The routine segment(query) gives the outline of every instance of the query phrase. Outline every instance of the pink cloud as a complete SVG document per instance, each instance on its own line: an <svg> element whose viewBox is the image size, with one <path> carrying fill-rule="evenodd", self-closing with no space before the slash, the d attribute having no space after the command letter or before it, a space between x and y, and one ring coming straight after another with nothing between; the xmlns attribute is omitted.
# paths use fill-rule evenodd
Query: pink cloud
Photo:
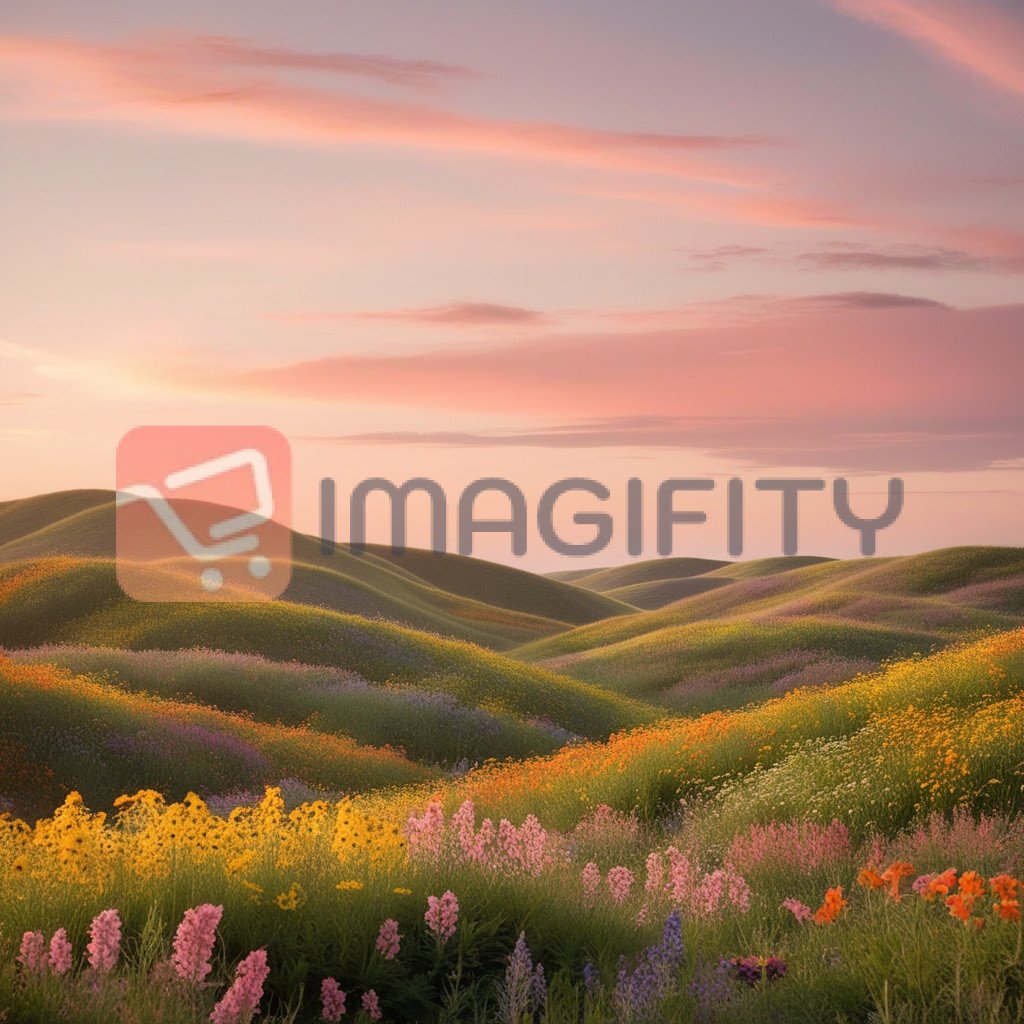
<svg viewBox="0 0 1024 1024"><path fill-rule="evenodd" d="M834 6L847 13L905 37L947 62L966 70L999 89L1024 97L1024 20L985 0L829 0Z"/></svg>
<svg viewBox="0 0 1024 1024"><path fill-rule="evenodd" d="M795 418L872 423L879 419L987 418L1018 415L1024 364L1024 305L959 311L928 299L875 293L844 294L762 302L761 315L753 299L742 300L743 316L732 322L646 328L641 313L631 314L638 329L539 335L488 347L439 347L412 354L338 355L243 371L208 366L192 371L165 371L187 389L294 401L339 402L497 414L598 418L629 416Z"/></svg>
<svg viewBox="0 0 1024 1024"><path fill-rule="evenodd" d="M475 77L477 73L467 67L428 60L406 59L383 55L366 55L346 53L310 53L282 47L263 47L226 36L188 35L172 35L154 39L155 44L177 48L185 60L194 63L207 63L276 70L308 70L363 77L393 85L419 87L434 85L447 80Z"/></svg>
<svg viewBox="0 0 1024 1024"><path fill-rule="evenodd" d="M287 322L306 322L319 323L365 321L415 325L413 326L481 327L537 325L549 321L550 317L545 313L521 307L479 302L458 302L445 305L406 309L343 312L323 311L266 313L263 318Z"/></svg>
<svg viewBox="0 0 1024 1024"><path fill-rule="evenodd" d="M348 445L431 446L462 448L511 448L573 449L621 448L697 450L755 466L826 467L838 470L875 472L966 471L1009 466L1024 453L1024 415L991 420L940 418L928 421L895 419L874 422L867 427L859 421L782 417L747 418L623 417L535 429L482 432L454 431L401 431L303 438L307 440Z"/></svg>
<svg viewBox="0 0 1024 1024"><path fill-rule="evenodd" d="M270 141L325 145L368 144L466 152L532 160L555 161L599 169L648 173L737 185L751 183L748 173L720 166L705 154L767 143L764 138L609 131L552 123L498 120L465 115L431 106L296 85L280 72L338 58L276 52L219 39L214 47L206 37L121 44L98 44L54 38L0 37L0 68L21 92L18 101L7 100L8 117L90 120L133 124L148 130L159 129Z"/></svg>

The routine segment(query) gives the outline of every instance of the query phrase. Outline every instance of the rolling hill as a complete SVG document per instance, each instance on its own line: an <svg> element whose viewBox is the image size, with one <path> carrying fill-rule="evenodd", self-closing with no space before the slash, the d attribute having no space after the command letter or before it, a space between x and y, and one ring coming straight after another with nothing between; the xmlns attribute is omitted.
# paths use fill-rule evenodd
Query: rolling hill
<svg viewBox="0 0 1024 1024"><path fill-rule="evenodd" d="M734 566L714 571L739 573L731 584L659 609L582 627L520 647L514 654L559 672L684 711L734 706L800 685L836 682L878 665L881 661L929 650L982 632L1013 628L1024 622L1024 551L1018 548L952 548L922 555L888 559L822 562L780 573L764 574Z"/></svg>
<svg viewBox="0 0 1024 1024"><path fill-rule="evenodd" d="M614 567L592 570L569 570L551 574L552 578L598 593L644 610L652 610L728 585L735 580L774 574L828 561L824 558L813 556L794 556L762 559L736 563L693 557L674 557L633 562Z"/></svg>
<svg viewBox="0 0 1024 1024"><path fill-rule="evenodd" d="M281 724L317 732L347 736L363 745L398 748L413 761L447 769L486 762L490 758L520 758L553 751L573 738L571 733L550 724L458 702L451 694L408 684L377 685L348 670L290 662L272 662L260 656L193 648L179 651L133 651L94 647L46 647L8 652L10 659L20 664L51 664L119 690L212 707L271 725Z"/></svg>
<svg viewBox="0 0 1024 1024"><path fill-rule="evenodd" d="M609 597L517 569L462 556L411 550L398 556L385 547L372 547L358 556L342 544L331 556L322 553L317 539L296 533L292 536L295 564L286 600L389 621L473 642L500 650L577 625L632 611L631 606ZM0 504L0 561L10 562L52 556L112 558L114 553L114 506L111 492L94 490L64 492Z"/></svg>
<svg viewBox="0 0 1024 1024"><path fill-rule="evenodd" d="M200 647L349 670L371 682L401 684L447 693L468 706L505 712L524 719L542 719L575 735L596 736L651 720L657 713L633 700L463 642L367 618L284 601L266 602L149 603L131 601L119 588L111 560L62 557L0 565L0 646L10 649L53 644L145 650L172 650Z"/></svg>
<svg viewBox="0 0 1024 1024"><path fill-rule="evenodd" d="M352 792L425 781L437 775L392 750L362 746L347 738L293 726L256 722L248 717L190 703L123 691L48 665L17 664L5 659L0 662L0 799L5 809L28 815L45 813L74 789L94 804L109 806L120 793L149 788L183 797L190 790L231 801L285 780L296 794Z"/></svg>

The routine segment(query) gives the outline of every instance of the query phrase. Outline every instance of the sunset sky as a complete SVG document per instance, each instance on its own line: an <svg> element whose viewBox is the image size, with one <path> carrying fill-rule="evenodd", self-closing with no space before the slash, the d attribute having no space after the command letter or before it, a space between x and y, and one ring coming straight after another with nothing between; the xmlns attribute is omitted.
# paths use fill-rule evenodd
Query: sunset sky
<svg viewBox="0 0 1024 1024"><path fill-rule="evenodd" d="M724 480L735 475L749 482L747 556L780 553L778 497L752 492L758 477L847 476L864 515L882 511L889 476L906 478L906 512L878 541L883 556L958 543L1020 543L1024 503L1024 11L1019 0L635 0L535 0L526 3L102 2L11 1L0 12L1 168L0 434L5 454L0 499L74 487L113 487L115 444L129 428L146 423L261 423L279 428L294 445L298 526L314 530L317 480L331 474L342 492L366 476L433 476L455 492L478 476L507 476L532 498L559 476L593 476L613 489L610 512L622 508L625 480L712 476L721 486L696 501L709 523L679 528L676 554L725 556ZM858 536L837 522L825 495L802 504L801 552L853 557ZM569 568L532 541L525 567ZM485 538L476 553L510 562L507 540ZM622 534L595 563L623 561Z"/></svg>

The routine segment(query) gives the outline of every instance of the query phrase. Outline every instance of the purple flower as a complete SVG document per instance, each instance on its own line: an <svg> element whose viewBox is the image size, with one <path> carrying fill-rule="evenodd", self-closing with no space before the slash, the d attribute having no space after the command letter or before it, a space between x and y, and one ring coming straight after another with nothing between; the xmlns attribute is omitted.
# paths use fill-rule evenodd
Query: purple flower
<svg viewBox="0 0 1024 1024"><path fill-rule="evenodd" d="M768 983L780 980L786 973L788 968L786 962L782 958L775 956L763 957L749 956L725 961L730 967L734 978L753 988L762 982Z"/></svg>
<svg viewBox="0 0 1024 1024"><path fill-rule="evenodd" d="M684 961L680 914L674 910L667 919L661 942L649 947L631 967L623 956L620 960L614 999L616 1019L623 1024L638 1024L659 1020L661 1004L676 990L678 972Z"/></svg>

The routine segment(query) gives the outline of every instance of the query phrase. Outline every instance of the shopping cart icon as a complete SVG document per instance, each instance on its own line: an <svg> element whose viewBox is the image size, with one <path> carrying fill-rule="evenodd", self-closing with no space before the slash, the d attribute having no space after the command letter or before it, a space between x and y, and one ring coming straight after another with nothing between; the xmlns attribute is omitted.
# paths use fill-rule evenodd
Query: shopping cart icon
<svg viewBox="0 0 1024 1024"><path fill-rule="evenodd" d="M227 582L226 573L234 573L236 586L243 582L246 596L277 596L283 588L275 575L275 554L287 559L286 573L290 577L290 531L279 521L282 510L290 514L290 457L281 467L281 441L288 445L276 431L270 431L272 445L267 446L266 428L233 428L156 427L133 430L123 440L118 455L117 519L118 523L118 575L124 589L142 600L195 600L203 595L219 597ZM176 577L144 575L139 565L181 566L197 566L199 589L195 587L195 572L185 594L177 595ZM224 443L259 430L262 443L230 447ZM284 500L274 499L282 483L288 484ZM287 551L282 552L281 536L288 533ZM152 483L154 463L164 463ZM179 466L186 466L162 472L168 463ZM211 446L221 451L210 456ZM236 578L247 573L249 581ZM280 479L284 467L288 479ZM154 516L161 528L154 529Z"/></svg>

